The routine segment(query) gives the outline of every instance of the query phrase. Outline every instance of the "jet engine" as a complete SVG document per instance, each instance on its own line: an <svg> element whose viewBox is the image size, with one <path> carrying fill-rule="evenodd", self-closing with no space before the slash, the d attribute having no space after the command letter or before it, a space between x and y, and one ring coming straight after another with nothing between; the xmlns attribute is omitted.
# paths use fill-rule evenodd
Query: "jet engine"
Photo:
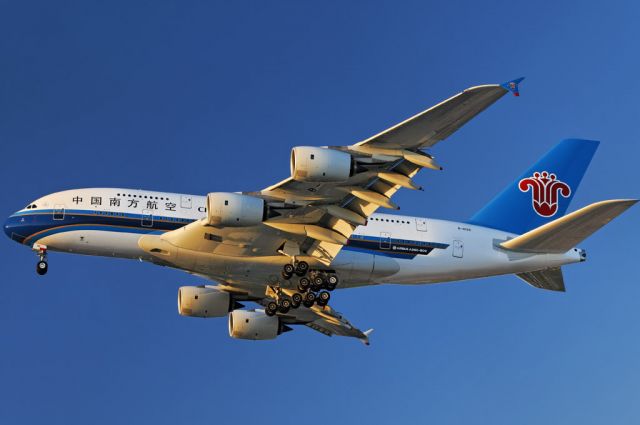
<svg viewBox="0 0 640 425"><path fill-rule="evenodd" d="M179 314L183 316L208 318L209 317L221 317L226 315L233 307L233 301L229 293L220 290L215 288L206 286L202 287L188 286L179 287L178 296L178 308Z"/></svg>
<svg viewBox="0 0 640 425"><path fill-rule="evenodd" d="M267 316L262 310L234 310L229 315L228 327L230 336L237 339L262 340L274 339L281 333L291 330L291 328L281 323L277 316Z"/></svg>
<svg viewBox="0 0 640 425"><path fill-rule="evenodd" d="M264 199L251 196L234 193L216 192L207 194L207 221L209 225L225 227L240 227L257 225L266 219L267 209Z"/></svg>
<svg viewBox="0 0 640 425"><path fill-rule="evenodd" d="M305 182L341 182L345 181L354 174L355 165L352 156L348 153L337 150L317 147L300 146L292 149L291 154L291 175L294 180Z"/></svg>

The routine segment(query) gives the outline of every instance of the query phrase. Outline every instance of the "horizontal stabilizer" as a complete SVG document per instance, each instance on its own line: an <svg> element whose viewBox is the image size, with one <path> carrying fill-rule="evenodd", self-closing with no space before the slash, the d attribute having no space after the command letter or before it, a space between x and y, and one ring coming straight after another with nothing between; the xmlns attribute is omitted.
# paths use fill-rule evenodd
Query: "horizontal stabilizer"
<svg viewBox="0 0 640 425"><path fill-rule="evenodd" d="M608 200L595 203L536 228L520 236L500 244L501 247L512 251L539 253L563 253L574 247L610 221L635 204L639 200Z"/></svg>
<svg viewBox="0 0 640 425"><path fill-rule="evenodd" d="M563 276L561 268L552 268L538 271L522 273L516 275L530 285L537 288L548 290L563 292L565 291Z"/></svg>

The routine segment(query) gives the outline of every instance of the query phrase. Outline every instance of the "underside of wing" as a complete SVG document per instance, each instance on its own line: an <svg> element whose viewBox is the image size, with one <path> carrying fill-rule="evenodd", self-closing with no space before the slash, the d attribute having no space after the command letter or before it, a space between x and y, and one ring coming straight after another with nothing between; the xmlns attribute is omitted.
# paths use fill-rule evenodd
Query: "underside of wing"
<svg viewBox="0 0 640 425"><path fill-rule="evenodd" d="M279 320L284 324L289 325L304 325L327 336L342 336L355 338L369 346L369 335L373 330L362 331L353 325L340 313L336 311L328 305L322 306L315 305L309 308L303 307L291 310L284 314L278 313ZM258 302L266 306L270 299L266 298Z"/></svg>
<svg viewBox="0 0 640 425"><path fill-rule="evenodd" d="M432 146L450 135L505 94L519 83L520 79L500 85L484 85L470 88L370 138L351 146L332 146L325 148L302 147L293 149L291 165L292 177L287 179L256 194L290 206L300 205L304 208L294 208L266 223L275 228L308 237L299 245L301 252L329 265L357 226L362 224L379 208L400 209L390 198L401 188L422 189L411 179L423 168L438 170L443 169L431 155L421 150ZM304 232L300 226L288 225L308 218L311 212L320 218L311 223L315 228ZM317 228L325 229L332 233L327 237L317 237ZM313 168L314 161L323 167ZM331 176L339 177L332 181Z"/></svg>
<svg viewBox="0 0 640 425"><path fill-rule="evenodd" d="M180 287L178 301L179 313L184 316L199 317L219 317L230 314L229 332L232 337L243 339L272 339L298 325L303 325L328 336L336 335L356 338L368 346L370 330L364 332L353 325L340 313L327 305L300 305L284 310L273 311L269 308L275 298L289 299L295 292L286 289L278 294L273 293L282 289L269 287L265 295L264 287L245 284L232 285L227 282L221 282L217 286ZM257 303L265 309L240 310L247 301Z"/></svg>
<svg viewBox="0 0 640 425"><path fill-rule="evenodd" d="M441 169L432 156L421 149L430 147L447 137L510 90L519 80L501 85L484 85L470 88L362 142L348 146L311 147L303 146L293 148L291 156L291 177L279 183L257 192L237 193L210 193L207 198L207 217L184 227L158 237L161 241L141 238L140 247L173 265L178 254L172 247L192 252L240 258L250 258L252 262L278 263L272 259L278 256L304 260L317 265L329 266L342 247L346 245L357 226L364 225L369 217L379 208L399 209L391 198L400 188L421 189L412 179L422 168ZM202 266L196 272L211 274Z"/></svg>
<svg viewBox="0 0 640 425"><path fill-rule="evenodd" d="M516 93L518 80L506 84L473 87L370 138L354 145L319 147L300 146L293 148L291 155L291 178L256 192L236 193L222 192L208 193L206 201L206 216L181 228L161 234L146 234L139 238L138 245L158 263L187 271L221 283L218 287L195 287L181 290L179 297L179 314L201 317L220 317L228 313L230 336L243 339L273 339L293 325L304 325L323 334L353 337L368 345L371 330L363 332L327 304L339 281L338 272L331 268L333 260L350 239L357 226L365 226L369 217L379 208L398 209L391 197L401 188L421 190L412 178L423 168L441 170L433 156L423 150L444 139L509 91ZM252 301L264 306L264 310L243 310L237 308L237 301Z"/></svg>

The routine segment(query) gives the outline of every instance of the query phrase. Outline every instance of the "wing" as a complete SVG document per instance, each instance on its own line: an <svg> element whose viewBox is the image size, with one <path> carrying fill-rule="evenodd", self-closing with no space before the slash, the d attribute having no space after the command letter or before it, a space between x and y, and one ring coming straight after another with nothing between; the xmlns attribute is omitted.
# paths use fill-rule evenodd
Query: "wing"
<svg viewBox="0 0 640 425"><path fill-rule="evenodd" d="M389 149L407 149L411 150L431 147L452 134L463 125L500 98L508 91L504 85L484 85L470 88L408 119L357 144L357 146L368 146Z"/></svg>
<svg viewBox="0 0 640 425"><path fill-rule="evenodd" d="M343 336L356 338L366 345L370 345L369 336L373 329L370 329L364 332L354 326L340 313L336 311L328 305L324 306L313 305L311 308L301 307L291 310L285 314L277 313L282 323L289 325L304 325L327 336ZM266 297L256 302L264 306L273 298ZM290 296L292 291L286 291Z"/></svg>
<svg viewBox="0 0 640 425"><path fill-rule="evenodd" d="M161 239L176 247L204 253L237 257L249 257L252 262L277 263L273 257L294 256L316 264L328 266L348 240L357 226L365 224L368 217L381 207L399 209L390 199L400 188L421 189L411 180L422 168L441 169L432 156L422 151L447 137L510 90L516 94L519 79L500 85L485 85L470 88L376 135L354 145L313 148L331 160L347 158L351 161L351 173L338 181L303 181L299 178L290 178L260 191L244 193L263 200L269 212L267 220L251 226L240 227L211 226L211 220L204 219L163 235ZM142 237L140 245L152 254L159 248L144 242ZM204 268L192 271L210 275ZM172 263L167 257L162 260Z"/></svg>
<svg viewBox="0 0 640 425"><path fill-rule="evenodd" d="M286 314L276 312L282 324L290 326L299 325L304 325L327 336L343 336L355 338L369 346L369 336L373 330L362 331L353 325L340 313L336 311L328 305L322 306L315 304L310 308L302 306L289 310ZM219 281L215 287L218 290L230 293L236 303L248 301L256 303L264 307L276 298L274 287L267 287L266 292L263 286L247 284L232 284L226 281ZM284 297L290 297L295 291L281 288ZM202 278L211 279L207 276L201 275ZM237 308L245 307L240 303Z"/></svg>
<svg viewBox="0 0 640 425"><path fill-rule="evenodd" d="M357 225L361 224L380 207L399 209L390 199L402 187L413 189L422 189L411 180L422 168L441 169L432 156L421 151L446 138L509 91L517 93L517 84L523 79L519 79L499 85L485 85L470 88L398 124L363 141L350 146L332 146L328 148L350 153L358 165L358 172L347 181L338 183L309 183L290 178L263 190L258 194L290 205L301 203L306 207L291 211L267 224L282 231L296 231L308 238L296 242L301 247L300 251L329 264L349 238ZM294 229L291 223L313 223L304 229L299 226ZM316 213L316 218L309 218L310 213ZM325 238L317 233L326 232Z"/></svg>

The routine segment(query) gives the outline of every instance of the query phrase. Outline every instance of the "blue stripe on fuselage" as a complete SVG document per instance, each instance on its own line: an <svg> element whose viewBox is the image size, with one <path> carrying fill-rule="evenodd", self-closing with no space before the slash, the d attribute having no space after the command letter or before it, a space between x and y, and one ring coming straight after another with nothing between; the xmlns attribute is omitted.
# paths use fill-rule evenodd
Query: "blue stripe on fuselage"
<svg viewBox="0 0 640 425"><path fill-rule="evenodd" d="M58 233L75 230L103 230L144 234L155 233L160 233L177 229L195 220L189 219L170 217L155 216L143 226L143 222L148 216L142 214L118 213L104 211L66 210L58 219L54 219L54 210L40 210L36 211L21 211L11 216L5 224L5 233L18 242L26 244L31 242L34 237L40 238Z"/></svg>
<svg viewBox="0 0 640 425"><path fill-rule="evenodd" d="M360 252L374 253L377 255L382 255L397 258L413 258L417 255L427 255L434 249L446 249L450 245L436 242L421 241L402 239L388 238L366 235L354 234L348 241L346 246L343 249Z"/></svg>
<svg viewBox="0 0 640 425"><path fill-rule="evenodd" d="M98 230L144 234L159 234L182 227L195 220L181 217L154 216L150 226L143 226L143 221L150 216L143 214L113 212L97 210L66 210L55 220L56 210L49 209L33 211L21 211L12 215L5 224L5 232L14 240L20 243L27 244L35 240L59 233L77 230ZM408 259L413 258L417 255L427 255L434 249L446 249L450 245L442 243L392 238L353 234L343 249L391 257Z"/></svg>

